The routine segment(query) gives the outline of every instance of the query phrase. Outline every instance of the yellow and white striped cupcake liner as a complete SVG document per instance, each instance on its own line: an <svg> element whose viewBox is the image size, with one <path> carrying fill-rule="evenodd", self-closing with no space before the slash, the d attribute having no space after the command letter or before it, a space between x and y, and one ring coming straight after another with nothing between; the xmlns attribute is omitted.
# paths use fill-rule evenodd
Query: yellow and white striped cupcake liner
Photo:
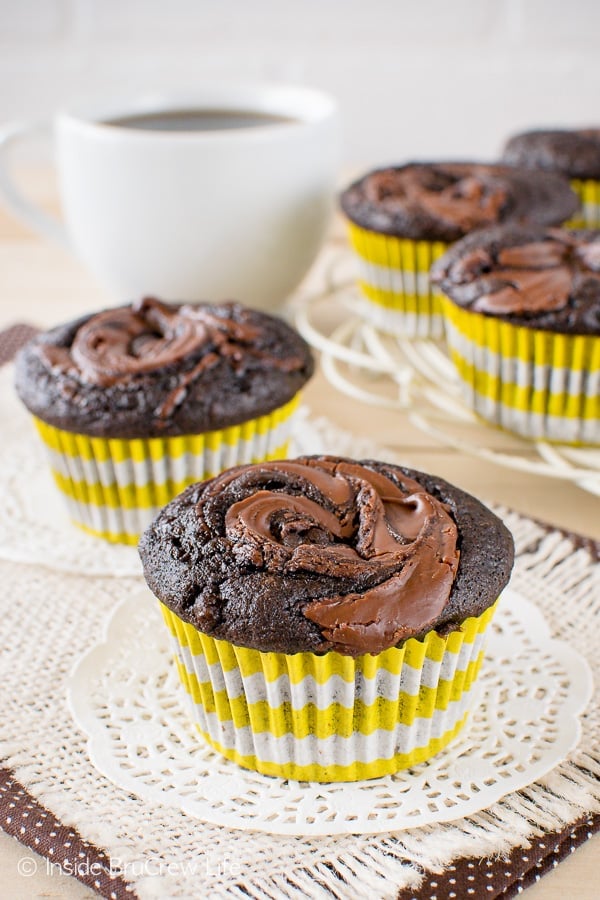
<svg viewBox="0 0 600 900"><path fill-rule="evenodd" d="M591 179L583 180L574 179L570 182L572 188L579 198L581 203L581 210L573 219L566 223L563 227L568 228L587 228L596 229L600 228L600 180Z"/></svg>
<svg viewBox="0 0 600 900"><path fill-rule="evenodd" d="M65 498L73 522L92 534L115 543L136 544L141 534L156 516L162 507L189 485L212 477L232 466L286 457L294 418L299 402L298 393L291 401L270 413L235 426L198 434L173 437L129 439L91 437L58 429L34 417L34 422L47 450L55 483Z"/></svg>
<svg viewBox="0 0 600 900"><path fill-rule="evenodd" d="M527 438L574 444L600 444L600 336L561 334L528 328L464 309L444 298L443 304L450 354L465 388L465 400L478 415L490 422Z"/></svg>
<svg viewBox="0 0 600 900"><path fill-rule="evenodd" d="M409 639L401 649L392 648L379 654L353 658L333 652L322 655L266 653L240 647L203 635L162 604L162 612L172 637L178 671L190 703L192 715L200 734L214 749L240 765L264 774L302 781L355 781L383 776L423 762L443 749L462 729L474 700L474 687L484 655L485 634L495 610L495 604L478 617L468 618L460 629L442 637L431 631L423 640Z"/></svg>
<svg viewBox="0 0 600 900"><path fill-rule="evenodd" d="M429 271L432 265L448 248L448 244L439 241L411 240L369 231L349 222L349 236L351 245L358 257L360 268L359 285L365 298L358 302L359 312L375 325L383 330L405 337L430 338L441 338L445 332L440 303L440 295L430 282Z"/></svg>

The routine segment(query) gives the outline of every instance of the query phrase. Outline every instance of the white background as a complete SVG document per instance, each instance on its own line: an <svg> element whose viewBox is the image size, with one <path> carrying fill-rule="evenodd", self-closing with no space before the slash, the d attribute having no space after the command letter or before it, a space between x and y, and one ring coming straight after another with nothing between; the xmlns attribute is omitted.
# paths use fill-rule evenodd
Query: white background
<svg viewBox="0 0 600 900"><path fill-rule="evenodd" d="M339 98L344 122L344 163L351 164L398 162L411 158L494 158L506 134L528 126L550 124L600 124L600 2L593 0L371 0L0 0L0 120L49 116L57 106L80 98L134 94L158 88L193 89L194 84L222 78L273 79L304 83L328 89Z"/></svg>

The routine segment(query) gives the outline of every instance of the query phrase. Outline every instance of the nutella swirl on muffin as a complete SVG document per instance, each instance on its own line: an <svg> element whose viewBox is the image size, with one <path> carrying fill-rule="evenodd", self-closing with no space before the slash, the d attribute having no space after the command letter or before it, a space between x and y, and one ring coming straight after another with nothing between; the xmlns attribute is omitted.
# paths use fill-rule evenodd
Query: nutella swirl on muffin
<svg viewBox="0 0 600 900"><path fill-rule="evenodd" d="M153 298L145 298L131 306L101 312L88 319L76 333L70 349L58 347L40 346L39 352L51 365L61 367L66 371L75 368L84 382L107 387L137 375L154 371L170 366L210 347L210 353L204 353L195 375L217 363L219 356L228 357L237 365L241 362L242 350L266 358L265 354L252 346L260 334L260 329L244 321L239 322L201 306L184 305L172 307ZM279 359L269 357L269 365L288 371L301 364L297 358Z"/></svg>
<svg viewBox="0 0 600 900"><path fill-rule="evenodd" d="M225 536L238 544L238 560L247 552L249 560L267 570L353 577L384 577L373 587L360 594L341 594L315 599L303 613L320 627L323 635L337 651L351 653L380 652L426 626L438 616L446 604L459 560L456 526L440 502L426 493L414 480L406 478L401 488L388 478L361 465L327 460L308 460L304 463L264 463L259 479L296 475L304 480L307 491L319 500L261 489L231 506L225 516ZM219 492L229 476L217 477L211 491Z"/></svg>
<svg viewBox="0 0 600 900"><path fill-rule="evenodd" d="M466 170L459 166L431 167L413 165L400 170L390 169L375 172L365 183L365 196L368 201L377 204L393 213L395 209L406 207L420 208L431 216L455 225L465 232L474 228L497 223L508 201L507 184L485 166L474 166Z"/></svg>
<svg viewBox="0 0 600 900"><path fill-rule="evenodd" d="M312 373L312 358L305 342L284 322L232 302L219 305L166 304L150 297L127 306L106 310L40 335L26 346L17 363L17 388L28 409L55 427L96 436L132 438L196 433L235 424L255 415L262 414L290 400Z"/></svg>
<svg viewBox="0 0 600 900"><path fill-rule="evenodd" d="M371 172L345 190L341 198L342 207L347 216L361 227L386 234L409 238L451 242L476 229L505 222L534 222L544 226L560 224L578 209L578 200L565 179L554 174L521 170L504 165L489 165L469 163L412 163L399 167L392 167Z"/></svg>
<svg viewBox="0 0 600 900"><path fill-rule="evenodd" d="M147 582L162 602L199 630L242 646L287 653L336 651L351 656L382 651L435 628L447 629L490 605L512 565L512 544L502 524L476 501L439 479L381 463L324 457L304 457L294 461L278 461L234 468L203 484L192 486L167 506L144 535L139 546ZM471 579L478 566L486 584L484 600ZM476 533L481 516L492 523L487 539ZM496 551L485 559L485 548L491 545Z"/></svg>
<svg viewBox="0 0 600 900"><path fill-rule="evenodd" d="M600 233L592 231L577 231L505 228L495 229L470 236L453 247L432 268L432 278L458 305L476 312L519 320L522 324L546 330L577 334L600 334Z"/></svg>
<svg viewBox="0 0 600 900"><path fill-rule="evenodd" d="M235 354L235 343L248 345L257 335L257 329L215 316L205 309L183 306L173 309L152 298L146 298L130 307L105 311L94 316L78 330L70 350L71 359L78 368L84 381L106 387L122 379L168 366L203 348L211 342L215 345L217 352ZM215 355L203 357L205 368L217 359Z"/></svg>

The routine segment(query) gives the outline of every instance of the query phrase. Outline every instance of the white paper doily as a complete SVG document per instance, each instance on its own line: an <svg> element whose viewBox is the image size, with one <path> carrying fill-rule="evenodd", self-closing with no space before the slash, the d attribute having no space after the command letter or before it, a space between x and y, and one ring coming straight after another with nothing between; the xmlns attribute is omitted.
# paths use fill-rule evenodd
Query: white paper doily
<svg viewBox="0 0 600 900"><path fill-rule="evenodd" d="M296 325L307 341L322 353L322 371L333 386L352 398L389 409L406 411L415 426L447 447L517 470L571 481L586 491L600 495L600 448L550 444L544 441L528 441L485 422L474 414L463 401L463 388L454 366L448 356L443 342L423 339L404 339L387 334L366 321L359 312L364 302L356 285L355 260L350 252L341 252L332 262L324 277L325 289L296 304ZM327 329L315 322L319 308L327 317ZM500 437L506 443L505 451L494 448ZM331 328L331 313L336 313L339 324Z"/></svg>
<svg viewBox="0 0 600 900"><path fill-rule="evenodd" d="M30 417L18 400L13 387L14 371L12 365L0 369L0 420L2 424L2 439L0 443L0 559L20 563L44 565L57 571L92 575L132 576L141 574L141 564L135 548L123 545L113 545L88 535L71 523L64 503L53 482L43 446L35 431Z"/></svg>
<svg viewBox="0 0 600 900"><path fill-rule="evenodd" d="M580 731L578 717L591 697L592 677L586 661L566 643L553 639L539 609L510 588L504 594L491 631L479 689L478 706L459 738L432 760L403 773L369 781L328 785L287 781L246 771L212 751L198 736L185 710L185 697L172 663L170 644L153 597L144 589L121 605L110 620L105 639L77 662L68 683L69 703L77 724L88 734L88 754L98 770L122 788L151 803L175 807L199 819L232 828L290 835L366 834L397 831L431 823L452 821L484 809L507 794L534 782L560 762L578 742Z"/></svg>

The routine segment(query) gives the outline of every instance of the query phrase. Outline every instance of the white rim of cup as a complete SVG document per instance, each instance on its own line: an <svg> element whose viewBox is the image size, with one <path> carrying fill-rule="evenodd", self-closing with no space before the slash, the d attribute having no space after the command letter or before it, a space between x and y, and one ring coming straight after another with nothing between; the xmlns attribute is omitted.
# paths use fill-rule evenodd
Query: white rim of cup
<svg viewBox="0 0 600 900"><path fill-rule="evenodd" d="M86 131L110 140L122 140L125 135L132 140L177 140L202 142L219 140L226 136L228 142L239 140L247 141L268 133L271 138L274 133L282 135L330 120L337 115L337 104L334 97L318 89L295 85L256 82L252 83L220 82L218 84L200 86L189 92L155 92L119 99L99 101L95 104L75 105L58 113L56 120L59 126ZM109 124L109 120L124 117L190 109L218 110L228 107L237 111L250 111L292 117L290 122L269 122L249 128L227 129L161 131Z"/></svg>

